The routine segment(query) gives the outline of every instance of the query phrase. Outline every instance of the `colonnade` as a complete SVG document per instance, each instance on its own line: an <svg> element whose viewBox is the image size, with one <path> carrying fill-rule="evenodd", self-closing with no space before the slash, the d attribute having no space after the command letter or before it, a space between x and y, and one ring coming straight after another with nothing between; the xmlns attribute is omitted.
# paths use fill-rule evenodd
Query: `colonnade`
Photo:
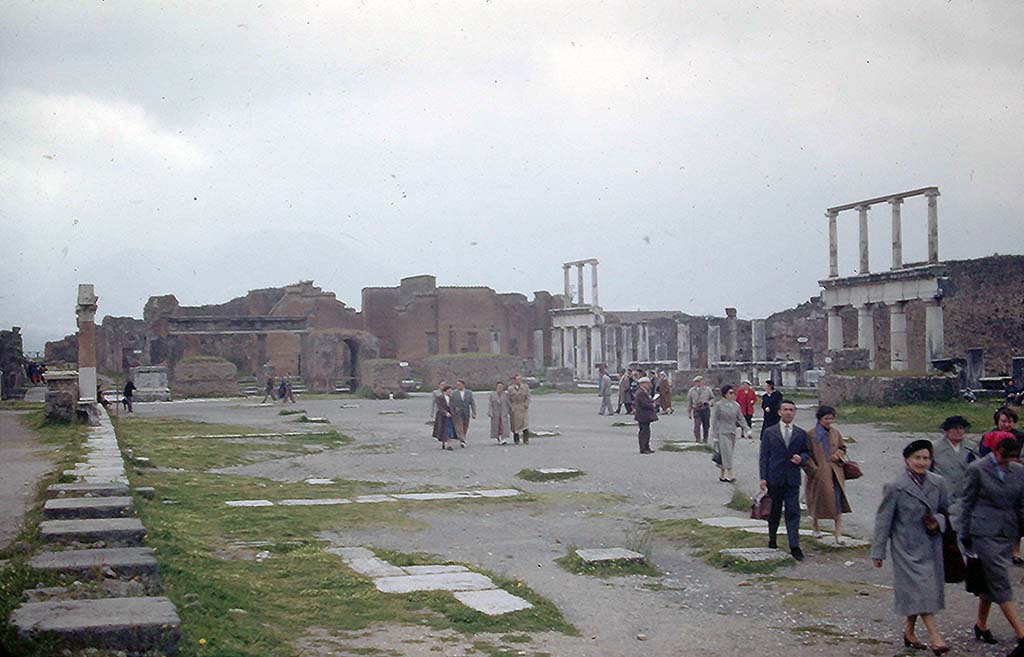
<svg viewBox="0 0 1024 657"><path fill-rule="evenodd" d="M865 303L857 305L857 347L867 351L869 369L878 369L874 315L877 306L888 306L890 317L890 359L889 370L902 371L909 368L906 304L910 301L894 301L886 303ZM944 357L944 332L943 313L940 299L925 299L925 365L929 368L932 361ZM827 346L830 351L837 351L846 347L841 312L845 306L832 306L827 309Z"/></svg>

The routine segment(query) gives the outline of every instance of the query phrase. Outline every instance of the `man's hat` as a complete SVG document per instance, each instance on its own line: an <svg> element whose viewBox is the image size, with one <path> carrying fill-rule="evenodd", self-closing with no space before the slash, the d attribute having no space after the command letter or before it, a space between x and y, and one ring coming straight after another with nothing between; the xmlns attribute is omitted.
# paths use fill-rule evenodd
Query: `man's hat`
<svg viewBox="0 0 1024 657"><path fill-rule="evenodd" d="M954 427L970 428L971 424L967 419L959 415L954 415L946 418L940 427L941 430L945 431Z"/></svg>
<svg viewBox="0 0 1024 657"><path fill-rule="evenodd" d="M695 382L703 380L704 377L700 375L696 375L692 380L692 382Z"/></svg>
<svg viewBox="0 0 1024 657"><path fill-rule="evenodd" d="M638 379L638 383L645 383L643 382L651 383L651 379L650 378L645 376Z"/></svg>

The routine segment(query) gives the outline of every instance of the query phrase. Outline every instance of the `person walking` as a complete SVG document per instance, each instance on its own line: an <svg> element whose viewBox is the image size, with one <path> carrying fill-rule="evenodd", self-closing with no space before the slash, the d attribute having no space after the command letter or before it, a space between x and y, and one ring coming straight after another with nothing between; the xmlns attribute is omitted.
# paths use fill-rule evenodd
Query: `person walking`
<svg viewBox="0 0 1024 657"><path fill-rule="evenodd" d="M799 544L801 466L810 459L807 432L794 424L796 406L792 401L783 400L780 405L780 422L762 433L759 456L760 488L766 491L772 501L769 519L769 548L777 548L777 534L784 507L787 535L791 554L798 561L803 561L805 557Z"/></svg>
<svg viewBox="0 0 1024 657"><path fill-rule="evenodd" d="M934 444L931 471L941 475L945 481L949 498L949 515L957 527L961 511L966 472L969 464L978 458L976 450L964 440L966 429L970 427L970 422L962 416L950 416L940 426L945 436Z"/></svg>
<svg viewBox="0 0 1024 657"><path fill-rule="evenodd" d="M293 390L293 385L290 372L282 379L282 385L284 389L284 393L282 396L282 401L289 401L294 404L296 401Z"/></svg>
<svg viewBox="0 0 1024 657"><path fill-rule="evenodd" d="M693 378L693 385L687 393L689 417L694 421L693 430L695 442L707 443L710 427L710 407L714 399L714 393L704 382L704 377L699 375Z"/></svg>
<svg viewBox="0 0 1024 657"><path fill-rule="evenodd" d="M529 418L530 392L528 386L522 383L522 375L516 374L513 379L513 383L508 392L510 407L510 426L515 444L519 444L521 434L524 446L529 444Z"/></svg>
<svg viewBox="0 0 1024 657"><path fill-rule="evenodd" d="M774 380L765 380L765 393L762 399L763 420L761 431L762 438L766 429L779 423L780 419L780 408L783 397L781 392L775 390Z"/></svg>
<svg viewBox="0 0 1024 657"><path fill-rule="evenodd" d="M1016 608L1009 574L1012 552L1024 528L1024 467L1018 461L1021 449L1014 438L1004 438L989 455L972 462L967 469L960 521L963 546L967 552L976 554L983 571L987 592L979 595L977 620L973 630L976 638L987 643L997 643L988 626L988 617L993 603L997 604L1015 633L1018 646L1009 654L1018 657L1024 654L1024 628Z"/></svg>
<svg viewBox="0 0 1024 657"><path fill-rule="evenodd" d="M441 394L435 397L435 415L433 437L439 441L443 450L453 450L449 443L457 437L453 418L454 410L451 396L452 386L445 384L441 390Z"/></svg>
<svg viewBox="0 0 1024 657"><path fill-rule="evenodd" d="M615 414L620 414L623 406L626 406L627 413L631 413L629 397L630 371L619 369L619 380L618 403Z"/></svg>
<svg viewBox="0 0 1024 657"><path fill-rule="evenodd" d="M509 414L510 408L508 395L504 382L498 381L494 393L489 396L488 415L490 419L490 429L491 437L496 440L499 445L505 445L510 434Z"/></svg>
<svg viewBox="0 0 1024 657"><path fill-rule="evenodd" d="M601 366L599 373L598 395L601 397L601 402L599 415L605 415L606 408L609 415L613 414L611 403L611 390L612 380L604 366Z"/></svg>
<svg viewBox="0 0 1024 657"><path fill-rule="evenodd" d="M747 423L748 428L752 428L752 421L757 402L757 394L748 380L742 380L739 388L736 394L736 400Z"/></svg>
<svg viewBox="0 0 1024 657"><path fill-rule="evenodd" d="M437 398L443 394L443 389L447 384L446 380L442 379L438 383L436 388L432 392L430 415L431 420L435 417L436 412Z"/></svg>
<svg viewBox="0 0 1024 657"><path fill-rule="evenodd" d="M948 497L943 477L929 472L933 452L932 443L926 440L918 440L910 443L903 451L906 470L894 480L884 486L882 501L876 513L875 530L870 556L876 568L881 568L886 557L886 548L890 545L894 572L894 607L897 614L904 617L903 646L922 650L929 647L919 641L915 633L916 622L919 616L926 628L933 654L940 655L950 650L935 624L935 614L944 608L944 567L942 532L945 518L939 514L948 513Z"/></svg>
<svg viewBox="0 0 1024 657"><path fill-rule="evenodd" d="M836 545L842 545L842 514L851 512L845 489L845 473L842 465L847 455L847 447L839 431L834 425L836 413L834 407L822 405L816 412L817 423L810 435L809 444L810 459L805 465L804 469L807 476L805 495L808 512L812 518L812 528L815 538L821 538L819 523L820 519L831 519L834 523L834 539Z"/></svg>
<svg viewBox="0 0 1024 657"><path fill-rule="evenodd" d="M453 418L458 438L462 448L466 448L466 440L471 419L475 419L477 415L475 402L472 391L466 388L464 380L460 379L456 381L455 390L452 395L454 406L454 411Z"/></svg>
<svg viewBox="0 0 1024 657"><path fill-rule="evenodd" d="M673 414L671 384L665 371L661 371L657 391L661 413Z"/></svg>
<svg viewBox="0 0 1024 657"><path fill-rule="evenodd" d="M1020 416L1014 409L1005 406L996 410L993 415L994 428L984 436L988 436L994 432L1007 432L1014 436L1022 450L1024 450L1024 432L1014 428ZM1021 557L1019 541L1014 544L1012 559L1013 565L1024 565L1024 561ZM985 456L991 452L994 446L983 438L978 449L979 456Z"/></svg>
<svg viewBox="0 0 1024 657"><path fill-rule="evenodd" d="M721 388L722 398L715 402L711 408L711 434L720 456L720 473L719 482L735 482L732 471L734 450L736 439L736 429L739 428L744 436L748 434L749 428L736 400L736 392L732 385L726 385Z"/></svg>
<svg viewBox="0 0 1024 657"><path fill-rule="evenodd" d="M651 423L658 420L658 416L656 406L650 394L652 384L649 377L641 377L638 381L638 388L635 403L635 418L639 426L638 439L640 454L651 454L655 453L650 449L651 431Z"/></svg>
<svg viewBox="0 0 1024 657"><path fill-rule="evenodd" d="M267 403L267 400L270 399L272 403L275 399L275 395L274 391L275 387L275 383L272 376L267 376L265 384L265 393L264 397L261 402L261 404Z"/></svg>
<svg viewBox="0 0 1024 657"><path fill-rule="evenodd" d="M129 413L133 413L133 395L136 388L132 380L128 380L123 390L122 402Z"/></svg>

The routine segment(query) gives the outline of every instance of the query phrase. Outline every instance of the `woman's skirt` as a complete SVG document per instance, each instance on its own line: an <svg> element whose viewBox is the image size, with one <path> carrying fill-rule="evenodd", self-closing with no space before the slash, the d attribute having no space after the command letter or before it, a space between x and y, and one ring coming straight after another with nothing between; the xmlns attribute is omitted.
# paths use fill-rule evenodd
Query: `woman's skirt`
<svg viewBox="0 0 1024 657"><path fill-rule="evenodd" d="M1014 600L1009 575L1012 562L1012 555L1013 541L1002 538L972 536L972 548L977 554L982 566L989 594L980 596L986 600L999 604Z"/></svg>

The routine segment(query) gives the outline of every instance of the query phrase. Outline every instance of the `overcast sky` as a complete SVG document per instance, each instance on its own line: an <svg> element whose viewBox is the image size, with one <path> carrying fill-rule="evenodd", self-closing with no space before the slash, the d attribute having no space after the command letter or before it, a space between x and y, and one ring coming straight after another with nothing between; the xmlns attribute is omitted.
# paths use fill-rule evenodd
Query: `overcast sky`
<svg viewBox="0 0 1024 657"><path fill-rule="evenodd" d="M0 2L0 326L22 325L29 351L72 330L77 282L96 283L101 314L140 316L150 294L174 293L183 304L220 302L254 289L310 279L357 308L363 286L396 284L399 277L432 272L441 284L487 285L502 291L562 290L562 261L600 258L601 304L607 309L676 309L699 315L738 306L741 318L760 317L807 300L827 273L826 207L929 185L939 185L940 254L945 260L1024 251L1022 166L1024 155L1024 4L1017 2L507 2L85 2ZM904 204L904 260L924 260L926 203L921 197ZM872 211L872 269L889 265L889 208ZM841 214L840 261L845 274L856 268L856 214Z"/></svg>

